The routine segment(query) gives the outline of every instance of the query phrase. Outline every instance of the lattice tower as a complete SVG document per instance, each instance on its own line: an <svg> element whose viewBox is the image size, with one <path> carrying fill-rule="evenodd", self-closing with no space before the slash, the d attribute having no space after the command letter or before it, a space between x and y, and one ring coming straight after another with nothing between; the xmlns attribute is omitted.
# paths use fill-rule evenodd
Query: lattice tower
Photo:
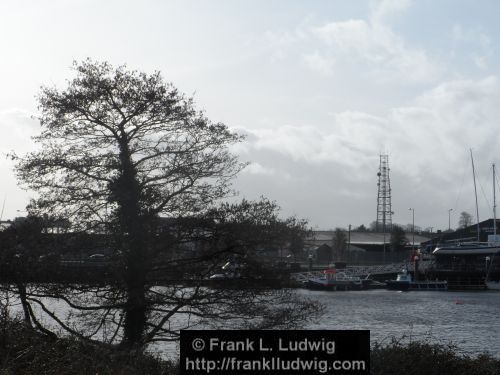
<svg viewBox="0 0 500 375"><path fill-rule="evenodd" d="M392 230L392 216L391 195L390 178L389 173L390 169L389 166L388 155L380 155L380 162L378 175L378 185L377 212L376 230L379 232L384 231Z"/></svg>

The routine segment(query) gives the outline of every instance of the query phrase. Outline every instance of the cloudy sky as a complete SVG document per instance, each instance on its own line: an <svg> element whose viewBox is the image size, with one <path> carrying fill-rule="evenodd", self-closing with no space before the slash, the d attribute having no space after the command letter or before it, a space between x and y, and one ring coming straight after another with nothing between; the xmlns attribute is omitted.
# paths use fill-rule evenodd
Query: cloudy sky
<svg viewBox="0 0 500 375"><path fill-rule="evenodd" d="M39 132L39 124L30 118L38 111L36 98L40 85L62 86L72 77L71 62L89 57L148 72L159 70L184 93L194 96L198 108L206 111L207 116L247 135L246 141L235 148L242 160L252 162L234 183L241 196L253 199L263 195L279 202L285 214L307 218L313 227L325 229L370 223L376 219L378 162L381 152L389 155L394 222L404 224L412 222L410 207L415 208L415 225L445 230L448 226L448 209L452 209L452 226L456 226L460 211L475 212L473 185L469 149L473 150L478 176L478 193L481 220L492 216L491 163L500 161L500 48L499 2L495 0L395 0L391 1L349 0L258 0L106 1L88 0L14 1L0 0L0 152L26 152L33 147L29 137ZM0 161L0 198L5 201L3 220L21 215L31 193L18 189L11 163L3 155Z"/></svg>

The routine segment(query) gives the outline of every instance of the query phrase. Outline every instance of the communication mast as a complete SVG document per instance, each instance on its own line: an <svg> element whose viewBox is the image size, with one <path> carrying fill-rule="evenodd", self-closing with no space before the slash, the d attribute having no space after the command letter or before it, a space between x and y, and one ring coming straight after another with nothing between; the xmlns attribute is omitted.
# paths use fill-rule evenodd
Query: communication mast
<svg viewBox="0 0 500 375"><path fill-rule="evenodd" d="M378 179L377 217L376 226L376 232L385 232L392 229L392 217L391 194L390 180L389 173L390 169L389 166L388 155L380 155L380 159L379 172L377 173Z"/></svg>

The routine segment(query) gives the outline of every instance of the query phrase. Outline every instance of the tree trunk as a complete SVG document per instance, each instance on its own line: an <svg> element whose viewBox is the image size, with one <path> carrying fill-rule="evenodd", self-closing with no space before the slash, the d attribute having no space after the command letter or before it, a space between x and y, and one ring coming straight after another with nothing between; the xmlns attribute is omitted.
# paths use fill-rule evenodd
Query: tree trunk
<svg viewBox="0 0 500 375"><path fill-rule="evenodd" d="M26 285L23 283L17 283L16 287L17 287L21 304L23 309L24 318L24 322L27 326L32 327L31 317L26 294Z"/></svg>
<svg viewBox="0 0 500 375"><path fill-rule="evenodd" d="M137 244L133 244L127 261L127 267L125 279L127 290L127 303L125 308L124 331L123 346L131 349L141 347L147 319L146 296L146 265L144 259L146 255L141 253L140 240Z"/></svg>
<svg viewBox="0 0 500 375"><path fill-rule="evenodd" d="M117 181L116 190L121 231L126 249L125 269L124 280L126 284L127 302L124 311L124 333L122 346L130 350L136 350L141 348L147 320L146 291L147 256L148 251L145 231L146 225L144 215L141 215L140 202L140 190L136 172L132 164L127 143L123 142L121 146L121 152L120 156L122 167L122 173Z"/></svg>

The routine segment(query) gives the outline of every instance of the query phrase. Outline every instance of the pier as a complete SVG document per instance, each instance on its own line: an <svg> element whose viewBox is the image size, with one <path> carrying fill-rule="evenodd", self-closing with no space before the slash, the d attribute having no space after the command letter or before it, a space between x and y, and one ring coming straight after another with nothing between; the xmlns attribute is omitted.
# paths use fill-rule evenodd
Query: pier
<svg viewBox="0 0 500 375"><path fill-rule="evenodd" d="M375 265L365 266L359 265L351 266L347 266L343 271L352 276L356 276L361 278L365 278L369 276L375 279L385 279L396 274L404 269L406 269L411 272L415 271L413 263L406 263L402 262L400 263L394 263L382 265ZM298 272L290 274L290 278L298 282L305 282L309 279L315 277L319 277L323 275L323 271L308 271L306 272Z"/></svg>

